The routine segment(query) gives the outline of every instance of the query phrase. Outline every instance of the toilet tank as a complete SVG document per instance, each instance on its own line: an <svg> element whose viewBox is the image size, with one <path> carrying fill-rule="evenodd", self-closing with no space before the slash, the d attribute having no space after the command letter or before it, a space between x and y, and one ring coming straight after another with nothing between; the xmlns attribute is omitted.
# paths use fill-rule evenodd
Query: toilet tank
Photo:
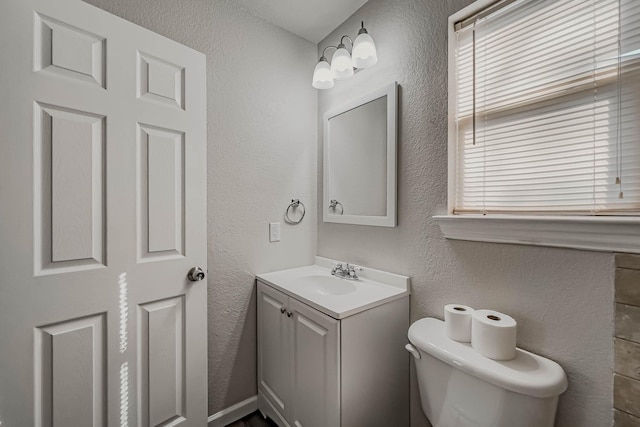
<svg viewBox="0 0 640 427"><path fill-rule="evenodd" d="M444 322L433 318L424 318L413 323L409 330L409 340L417 351L413 351L423 411L434 427L553 427L559 395L567 389L566 375L561 367L553 361L518 348L516 358L509 361L496 361L485 357L476 352L469 343L460 343L447 338L444 331Z"/></svg>

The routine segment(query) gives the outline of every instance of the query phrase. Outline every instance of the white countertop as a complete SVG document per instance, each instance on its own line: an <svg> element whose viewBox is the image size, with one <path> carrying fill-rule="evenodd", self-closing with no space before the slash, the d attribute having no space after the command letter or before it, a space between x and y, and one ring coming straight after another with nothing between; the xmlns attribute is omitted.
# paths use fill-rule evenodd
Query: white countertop
<svg viewBox="0 0 640 427"><path fill-rule="evenodd" d="M315 308L336 319L341 319L396 299L409 295L409 277L398 275L364 267L358 273L360 278L356 280L349 280L336 277L331 275L331 260L316 256L316 264L307 266L257 275L257 279Z"/></svg>

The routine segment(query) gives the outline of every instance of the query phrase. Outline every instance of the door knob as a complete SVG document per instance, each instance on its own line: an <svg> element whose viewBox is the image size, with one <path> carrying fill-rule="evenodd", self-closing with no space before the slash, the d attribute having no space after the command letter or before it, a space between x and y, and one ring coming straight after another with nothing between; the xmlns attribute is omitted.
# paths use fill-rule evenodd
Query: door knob
<svg viewBox="0 0 640 427"><path fill-rule="evenodd" d="M189 280L194 282L203 280L205 277L205 272L199 267L194 267L189 270L189 271L187 276Z"/></svg>

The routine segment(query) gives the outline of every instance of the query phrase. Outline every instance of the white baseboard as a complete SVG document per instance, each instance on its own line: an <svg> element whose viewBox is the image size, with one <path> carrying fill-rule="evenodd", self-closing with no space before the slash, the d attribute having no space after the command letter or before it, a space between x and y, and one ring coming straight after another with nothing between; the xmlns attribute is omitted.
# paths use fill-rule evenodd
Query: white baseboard
<svg viewBox="0 0 640 427"><path fill-rule="evenodd" d="M256 411L257 409L257 396L253 396L243 401L222 410L208 417L208 427L224 427Z"/></svg>

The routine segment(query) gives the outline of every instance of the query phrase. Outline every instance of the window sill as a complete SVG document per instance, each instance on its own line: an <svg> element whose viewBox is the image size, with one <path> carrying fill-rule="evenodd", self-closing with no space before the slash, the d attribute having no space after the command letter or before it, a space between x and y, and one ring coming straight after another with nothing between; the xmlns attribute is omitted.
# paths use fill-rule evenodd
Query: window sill
<svg viewBox="0 0 640 427"><path fill-rule="evenodd" d="M438 222L446 239L499 243L569 248L596 251L640 253L640 217L603 217L552 216L480 215L440 215L432 217Z"/></svg>

